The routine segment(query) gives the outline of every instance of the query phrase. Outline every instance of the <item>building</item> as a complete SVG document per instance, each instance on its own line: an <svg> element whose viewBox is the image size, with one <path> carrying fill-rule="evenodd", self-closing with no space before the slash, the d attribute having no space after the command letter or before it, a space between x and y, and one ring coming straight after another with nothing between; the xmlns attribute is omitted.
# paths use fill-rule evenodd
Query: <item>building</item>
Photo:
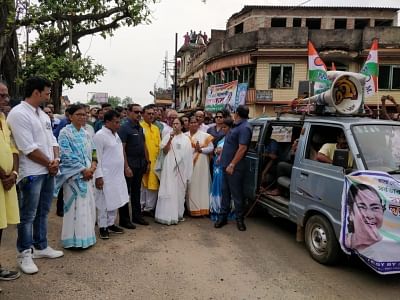
<svg viewBox="0 0 400 300"><path fill-rule="evenodd" d="M253 116L272 112L275 105L290 103L295 98L308 92L307 72L308 66L307 41L311 40L328 68L334 64L337 70L359 72L367 56L373 39L379 38L379 93L365 100L372 107L377 106L381 95L389 94L400 100L400 29L398 22L398 7L310 7L288 6L246 6L240 11L229 18L225 30L212 30L210 42L203 47L184 45L177 54L181 59L178 87L182 107L192 107L204 104L207 87L214 84L236 80L250 84L246 101Z"/></svg>

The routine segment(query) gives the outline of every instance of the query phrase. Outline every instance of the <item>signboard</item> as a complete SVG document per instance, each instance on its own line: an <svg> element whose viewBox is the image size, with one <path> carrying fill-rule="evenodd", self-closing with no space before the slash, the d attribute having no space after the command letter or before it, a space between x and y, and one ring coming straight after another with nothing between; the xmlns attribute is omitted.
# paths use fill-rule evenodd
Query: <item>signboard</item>
<svg viewBox="0 0 400 300"><path fill-rule="evenodd" d="M103 103L107 103L108 101L108 93L94 93L93 97L95 102L100 103L98 104Z"/></svg>
<svg viewBox="0 0 400 300"><path fill-rule="evenodd" d="M233 105L236 98L236 93L238 85L238 81L234 81L222 84L214 85L208 87L207 92L205 104L205 110L208 111L214 112L225 109L233 110Z"/></svg>
<svg viewBox="0 0 400 300"><path fill-rule="evenodd" d="M271 102L273 99L273 90L256 90L256 102Z"/></svg>
<svg viewBox="0 0 400 300"><path fill-rule="evenodd" d="M380 274L387 274L400 273L400 182L395 178L387 173L375 171L356 171L345 177L345 181L342 198L342 224L340 238L340 243L343 250L349 254L354 253L358 255L364 263Z"/></svg>

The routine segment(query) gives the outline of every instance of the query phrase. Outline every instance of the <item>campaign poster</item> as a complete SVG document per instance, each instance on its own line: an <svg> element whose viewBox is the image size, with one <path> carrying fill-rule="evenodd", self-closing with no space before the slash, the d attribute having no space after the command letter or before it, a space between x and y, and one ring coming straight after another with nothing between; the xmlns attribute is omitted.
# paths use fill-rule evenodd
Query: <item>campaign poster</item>
<svg viewBox="0 0 400 300"><path fill-rule="evenodd" d="M235 98L232 98L231 101L230 106L232 109L232 111L236 111L236 110L239 105L243 105L245 104L248 86L248 83L241 83L239 84L238 84Z"/></svg>
<svg viewBox="0 0 400 300"><path fill-rule="evenodd" d="M225 109L232 111L231 103L235 101L236 94L238 83L238 81L233 81L227 83L215 85L208 87L207 92L205 104L205 110L208 111L214 112Z"/></svg>
<svg viewBox="0 0 400 300"><path fill-rule="evenodd" d="M375 171L356 171L345 177L345 181L342 199L342 225L340 237L340 243L343 250L348 254L355 253L370 267L375 271L381 274L387 274L400 273L400 181L387 173Z"/></svg>

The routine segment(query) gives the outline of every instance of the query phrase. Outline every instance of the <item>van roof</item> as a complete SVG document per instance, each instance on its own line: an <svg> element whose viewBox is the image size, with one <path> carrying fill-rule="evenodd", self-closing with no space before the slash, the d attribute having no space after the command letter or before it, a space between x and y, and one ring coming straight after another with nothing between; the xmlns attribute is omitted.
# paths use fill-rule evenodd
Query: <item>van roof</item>
<svg viewBox="0 0 400 300"><path fill-rule="evenodd" d="M263 123L269 121L297 122L325 123L330 124L334 124L341 125L346 127L354 125L369 124L376 124L387 125L400 126L400 122L388 120L375 119L366 117L360 117L348 116L350 117L342 116L306 116L304 117L300 115L285 114L278 117L268 117L264 116L248 120L252 123Z"/></svg>

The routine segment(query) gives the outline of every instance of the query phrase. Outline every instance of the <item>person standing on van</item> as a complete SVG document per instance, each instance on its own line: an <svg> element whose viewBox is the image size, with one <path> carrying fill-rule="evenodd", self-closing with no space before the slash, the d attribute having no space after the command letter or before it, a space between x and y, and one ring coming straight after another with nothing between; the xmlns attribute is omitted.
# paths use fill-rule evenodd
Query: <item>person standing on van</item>
<svg viewBox="0 0 400 300"><path fill-rule="evenodd" d="M251 141L252 131L248 121L249 110L245 105L240 105L237 109L234 115L234 126L226 136L221 156L221 166L224 171L223 176L222 192L221 211L217 221L214 225L215 228L220 228L227 224L227 217L230 210L230 206L231 200L233 200L235 207L237 226L238 230L245 231L246 227L244 223L244 204L243 185L245 173L246 172L244 159Z"/></svg>

